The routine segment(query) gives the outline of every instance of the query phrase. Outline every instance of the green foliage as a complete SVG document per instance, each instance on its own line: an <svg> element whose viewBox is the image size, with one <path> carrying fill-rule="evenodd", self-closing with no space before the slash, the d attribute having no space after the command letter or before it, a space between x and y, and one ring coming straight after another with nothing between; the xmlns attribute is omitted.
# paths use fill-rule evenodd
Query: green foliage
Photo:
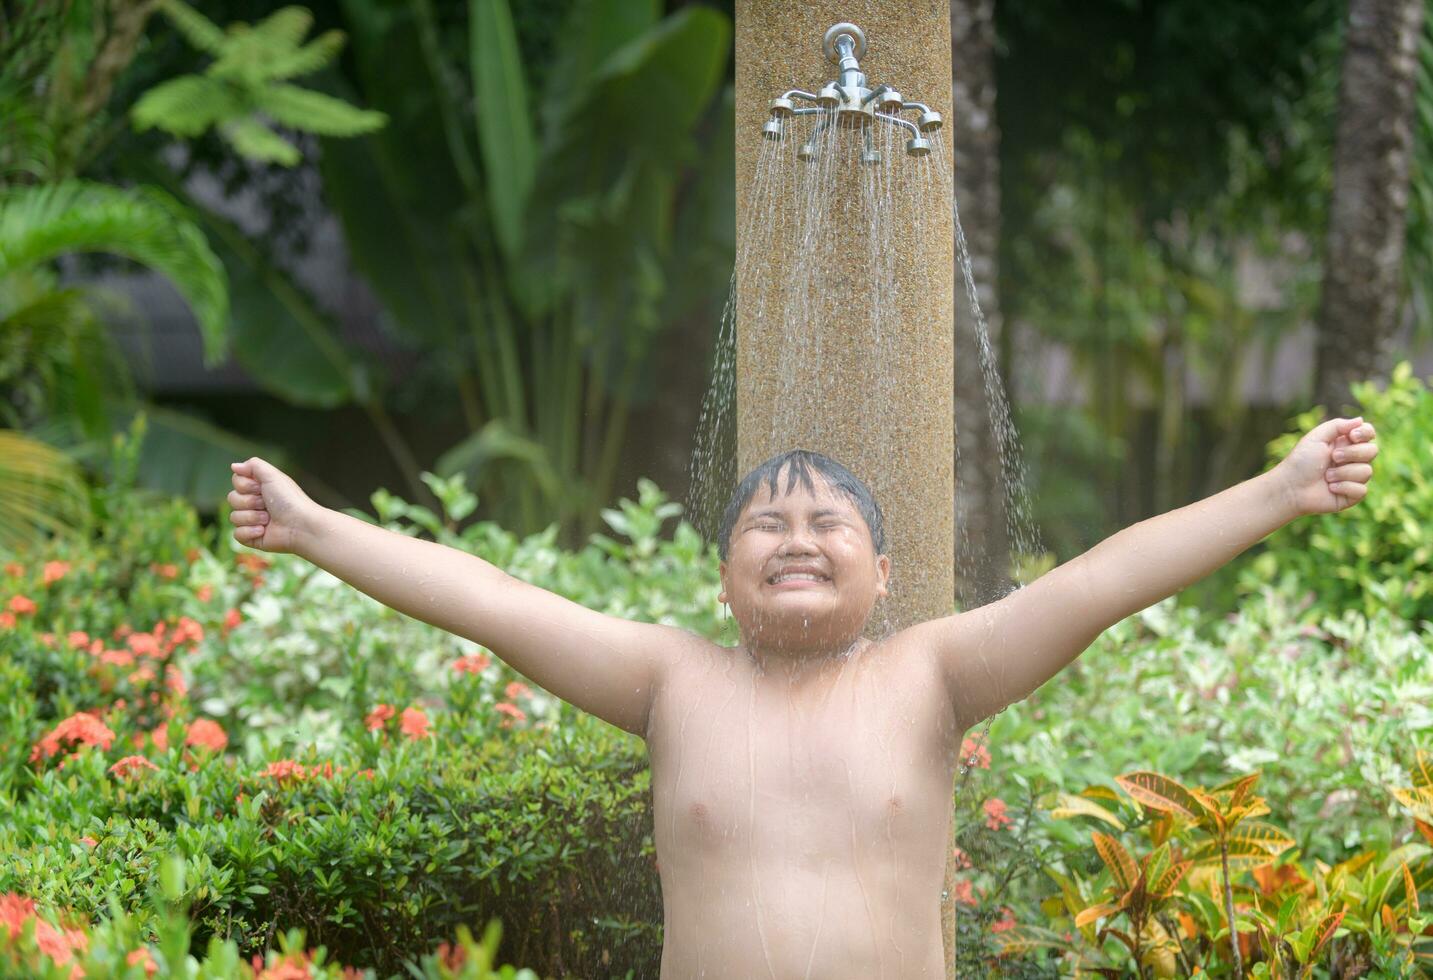
<svg viewBox="0 0 1433 980"><path fill-rule="evenodd" d="M730 104L719 98L729 42L730 20L710 7L688 7L662 19L655 4L586 0L571 4L542 73L519 62L521 42L508 0L471 0L462 25L452 23L451 10L427 2L378 7L355 0L342 5L353 42L353 92L389 113L391 125L372 137L323 147L325 193L344 223L351 255L405 337L433 354L470 434L438 459L437 473L464 473L503 525L531 532L556 517L568 530L594 531L611 492L631 410L652 386L650 357L659 332L720 290L729 279L731 211L713 207L708 184L731 185L731 159L718 140L729 137ZM713 125L712 153L700 153L696 138L704 122ZM412 398L430 405L433 378Z"/></svg>
<svg viewBox="0 0 1433 980"><path fill-rule="evenodd" d="M0 310L3 306L7 278L67 255L100 251L130 258L168 277L193 310L203 333L206 363L212 367L222 359L228 312L225 272L194 222L179 204L153 188L123 189L86 181L71 180L49 185L0 188Z"/></svg>
<svg viewBox="0 0 1433 980"><path fill-rule="evenodd" d="M1335 865L1366 850L1383 858L1419 838L1406 810L1390 801L1390 789L1418 783L1415 752L1433 748L1433 631L1415 631L1384 609L1369 617L1352 609L1306 621L1303 596L1271 587L1247 598L1238 612L1214 618L1167 600L1112 627L1063 674L992 720L985 740L990 760L958 800L959 844L976 864L969 876L980 905L962 910L962 974L980 975L1003 943L988 927L999 904L1009 905L1020 924L1046 921L1038 906L1052 897L1047 869L1102 885L1109 880L1089 840L1092 826L1040 816L1088 787L1100 787L1107 797L1085 794L1108 808L1117 795L1114 776L1133 770L1155 770L1189 783L1217 786L1238 775L1261 771L1261 792L1297 844L1289 853L1310 868ZM1336 939L1331 956L1368 952L1377 923ZM1120 829L1140 831L1154 816L1137 810L1119 812ZM1242 869L1235 877L1236 900L1244 906L1259 884ZM992 830L988 803L1008 803L1013 824ZM1028 975L1069 976L1068 963L1050 973Z"/></svg>
<svg viewBox="0 0 1433 980"><path fill-rule="evenodd" d="M387 120L381 112L358 109L337 98L287 83L289 79L313 73L329 64L342 48L343 34L331 30L303 45L313 15L301 7L284 7L253 26L237 22L223 31L181 0L162 0L161 8L191 45L215 58L203 75L188 75L169 80L146 92L130 111L137 130L156 127L181 138L195 138L213 127L243 158L293 167L303 158L300 150L269 126L268 120L294 130L335 137L351 137L378 130Z"/></svg>
<svg viewBox="0 0 1433 980"><path fill-rule="evenodd" d="M161 883L166 852L183 856L196 947L231 939L246 956L295 927L338 959L395 971L465 924L500 917L521 961L585 976L654 975L660 951L660 907L650 826L650 784L641 741L534 690L479 646L386 608L293 555L260 556L198 522L192 507L134 489L138 445L117 443L111 484L93 491L95 540L6 564L0 589L36 604L0 630L0 848L16 857L0 869L0 887L88 917L106 916L111 895L149 942L161 927L143 899ZM437 512L379 490L371 501L382 525L477 553L519 577L611 614L718 635L716 558L650 482L605 515L610 530L576 552L555 546L555 528L523 539L485 521L467 523L478 503L461 479L424 476L442 506ZM111 744L44 761L31 749L62 720L89 710L115 733ZM200 718L217 723L229 737L222 754L184 744L191 724ZM374 712L381 706L422 712L432 728L416 738ZM158 768L127 774L110 771L119 759L138 753Z"/></svg>
<svg viewBox="0 0 1433 980"><path fill-rule="evenodd" d="M10 901L3 914L14 930L8 937L0 931L0 966L7 976L21 975L48 980L68 980L73 976L171 980L250 980L255 977L296 976L350 980L374 980L375 972L344 967L330 957L327 948L307 949L305 929L293 928L277 935L279 949L253 955L252 963L241 960L237 941L211 935L206 949L193 938L187 916L191 903L184 893L188 866L181 854L170 851L158 857L158 880L149 882L145 915L131 914L112 898L107 907L108 917L92 927L70 923L50 910L34 908L28 900ZM438 951L405 963L409 975L426 980L539 980L531 970L495 966L502 929L499 920L489 921L479 944L465 924L456 928L457 943L439 943Z"/></svg>
<svg viewBox="0 0 1433 980"><path fill-rule="evenodd" d="M1283 589L1307 593L1311 617L1353 608L1371 615L1385 609L1409 621L1433 621L1433 550L1428 531L1433 525L1433 482L1428 475L1428 447L1433 440L1433 393L1405 361L1396 367L1385 386L1368 381L1352 387L1363 417L1377 428L1380 452L1366 499L1345 513L1301 519L1271 536L1262 552L1243 565L1238 584L1245 593L1257 590L1277 581ZM1302 433L1326 417L1321 405L1293 419L1288 432L1268 445L1270 466L1285 456Z"/></svg>

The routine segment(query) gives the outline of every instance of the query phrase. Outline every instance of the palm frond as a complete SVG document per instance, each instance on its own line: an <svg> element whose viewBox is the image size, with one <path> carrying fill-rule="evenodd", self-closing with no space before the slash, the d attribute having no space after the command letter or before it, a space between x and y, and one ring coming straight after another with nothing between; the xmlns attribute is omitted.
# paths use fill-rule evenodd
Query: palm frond
<svg viewBox="0 0 1433 980"><path fill-rule="evenodd" d="M80 469L63 452L17 431L0 428L0 552L27 553L43 547L48 535L73 533L84 527L89 516L87 491Z"/></svg>
<svg viewBox="0 0 1433 980"><path fill-rule="evenodd" d="M176 201L154 188L125 189L79 180L68 180L49 185L0 189L0 278L53 260L68 253L102 252L130 258L169 278L192 309L204 336L206 365L212 367L222 360L227 340L228 301L226 273L196 224Z"/></svg>

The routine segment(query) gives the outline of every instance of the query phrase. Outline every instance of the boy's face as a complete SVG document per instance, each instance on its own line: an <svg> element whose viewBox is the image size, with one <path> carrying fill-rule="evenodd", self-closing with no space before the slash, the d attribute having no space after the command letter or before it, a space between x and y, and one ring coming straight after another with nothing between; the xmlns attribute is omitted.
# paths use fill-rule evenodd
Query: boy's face
<svg viewBox="0 0 1433 980"><path fill-rule="evenodd" d="M842 651L859 638L877 598L886 595L891 560L885 555L876 555L868 526L851 500L813 473L814 493L798 483L789 494L784 494L787 476L783 469L774 498L765 486L759 487L733 526L727 560L721 563L722 600L729 603L746 644L793 652Z"/></svg>

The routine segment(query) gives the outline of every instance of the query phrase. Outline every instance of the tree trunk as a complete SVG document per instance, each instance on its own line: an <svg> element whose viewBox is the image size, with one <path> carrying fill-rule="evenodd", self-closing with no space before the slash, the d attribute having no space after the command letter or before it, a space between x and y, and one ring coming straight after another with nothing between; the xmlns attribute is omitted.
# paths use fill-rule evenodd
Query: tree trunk
<svg viewBox="0 0 1433 980"><path fill-rule="evenodd" d="M1341 412L1349 400L1349 382L1387 374L1399 310L1412 142L1418 41L1422 24L1424 0L1350 0L1341 78L1324 276L1317 324L1318 338L1315 397L1332 415Z"/></svg>
<svg viewBox="0 0 1433 980"><path fill-rule="evenodd" d="M993 0L952 0L950 5L952 34L953 100L951 124L955 191L980 305L990 334L985 356L992 357L1001 326L997 287L1000 210L999 189L999 133L995 116L995 96ZM992 427L989 394L982 370L982 351L976 319L965 298L957 298L955 316L955 414L957 447L956 476L957 488L956 567L958 595L963 608L972 608L1002 596L1008 587L1009 544L1006 530L999 449ZM957 267L957 297L963 297L963 272Z"/></svg>
<svg viewBox="0 0 1433 980"><path fill-rule="evenodd" d="M1000 206L999 193L999 131L995 119L994 0L950 0L953 98L950 116L955 193L979 302L990 334L983 354L978 323L965 297L959 251L956 255L954 406L956 437L956 585L961 608L970 609L1000 597L1008 587L1009 551L1001 477L1001 459L992 424L981 356L989 358L988 370L999 372L993 356L1001 324L997 287ZM946 977L956 977L955 843L957 827L953 814L947 851L942 912Z"/></svg>

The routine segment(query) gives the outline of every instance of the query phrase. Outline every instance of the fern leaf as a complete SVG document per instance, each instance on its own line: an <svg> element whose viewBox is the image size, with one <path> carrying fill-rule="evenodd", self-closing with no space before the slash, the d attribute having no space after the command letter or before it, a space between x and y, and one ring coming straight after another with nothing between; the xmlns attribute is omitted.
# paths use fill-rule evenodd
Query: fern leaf
<svg viewBox="0 0 1433 980"><path fill-rule="evenodd" d="M287 84L267 85L259 95L257 106L279 123L292 128L325 136L348 137L375 131L387 123L384 113L355 108L344 101L322 93Z"/></svg>
<svg viewBox="0 0 1433 980"><path fill-rule="evenodd" d="M145 92L132 108L131 117L136 129L140 131L155 127L179 137L197 137L211 126L239 114L247 113L249 109L230 86L216 79L195 75L186 75L167 81Z"/></svg>
<svg viewBox="0 0 1433 980"><path fill-rule="evenodd" d="M297 48L313 24L313 17L307 9L297 6L289 6L280 9L253 26L252 31L255 36L271 47L286 48Z"/></svg>
<svg viewBox="0 0 1433 980"><path fill-rule="evenodd" d="M197 11L180 0L162 0L161 9L178 30L193 47L205 52L217 55L222 51L226 41L225 32Z"/></svg>
<svg viewBox="0 0 1433 980"><path fill-rule="evenodd" d="M220 133L242 156L258 162L273 163L288 167L296 165L301 159L301 153L295 146L253 117L229 120L220 126Z"/></svg>
<svg viewBox="0 0 1433 980"><path fill-rule="evenodd" d="M266 67L266 77L275 80L291 79L318 71L330 63L342 49L347 38L342 31L336 29L325 32L308 44L291 52L277 53Z"/></svg>
<svg viewBox="0 0 1433 980"><path fill-rule="evenodd" d="M227 279L223 268L196 224L176 201L153 188L125 189L79 180L68 180L53 184L0 189L0 278L49 262L64 254L102 252L127 257L167 277L192 308L204 336L206 365L212 367L223 359L228 317Z"/></svg>

